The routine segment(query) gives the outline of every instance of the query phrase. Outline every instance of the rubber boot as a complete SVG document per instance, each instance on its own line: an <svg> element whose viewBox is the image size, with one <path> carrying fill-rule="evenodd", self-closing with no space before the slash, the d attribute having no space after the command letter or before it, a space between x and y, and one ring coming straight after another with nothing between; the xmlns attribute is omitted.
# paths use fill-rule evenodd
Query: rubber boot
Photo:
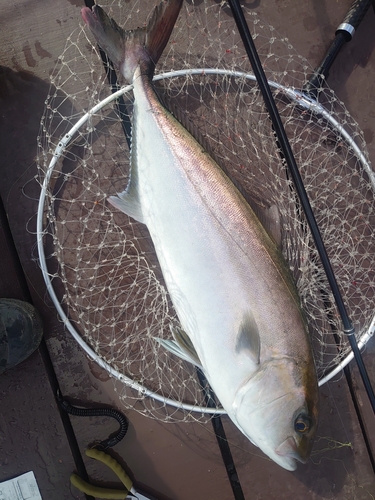
<svg viewBox="0 0 375 500"><path fill-rule="evenodd" d="M7 369L15 366L23 361L37 349L41 341L43 334L42 322L39 314L33 306L29 303L14 299L0 299L0 373Z"/></svg>

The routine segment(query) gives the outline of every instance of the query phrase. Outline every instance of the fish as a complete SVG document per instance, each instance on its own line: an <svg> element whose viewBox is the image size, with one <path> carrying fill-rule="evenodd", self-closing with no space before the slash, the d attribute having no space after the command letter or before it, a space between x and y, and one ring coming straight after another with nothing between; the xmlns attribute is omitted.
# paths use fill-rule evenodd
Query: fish
<svg viewBox="0 0 375 500"><path fill-rule="evenodd" d="M182 5L182 0L164 0L153 9L146 27L125 31L98 6L82 9L82 16L98 43L128 83L133 85L134 102L132 124L130 180L124 191L108 198L112 205L148 228L169 294L181 325L173 330L173 339L160 341L167 348L184 359L200 367L229 417L245 436L281 467L291 471L296 469L298 461L304 463L308 460L318 424L319 400L317 377L309 335L295 284L280 248L235 185L207 152L162 104L153 87L152 80L157 63L168 42Z"/></svg>

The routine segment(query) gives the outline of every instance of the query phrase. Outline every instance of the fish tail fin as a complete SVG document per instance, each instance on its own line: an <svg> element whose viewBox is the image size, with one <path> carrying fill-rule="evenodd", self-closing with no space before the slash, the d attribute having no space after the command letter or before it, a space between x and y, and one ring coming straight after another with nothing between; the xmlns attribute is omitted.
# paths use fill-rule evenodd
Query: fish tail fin
<svg viewBox="0 0 375 500"><path fill-rule="evenodd" d="M128 82L132 82L136 68L140 67L142 72L152 77L156 65L169 39L181 8L183 0L163 0L152 12L146 27L127 31L123 30L114 20L110 18L100 6L96 5L91 9L86 7L81 10L82 18L89 27L96 39L99 45L106 53L116 67L118 67Z"/></svg>

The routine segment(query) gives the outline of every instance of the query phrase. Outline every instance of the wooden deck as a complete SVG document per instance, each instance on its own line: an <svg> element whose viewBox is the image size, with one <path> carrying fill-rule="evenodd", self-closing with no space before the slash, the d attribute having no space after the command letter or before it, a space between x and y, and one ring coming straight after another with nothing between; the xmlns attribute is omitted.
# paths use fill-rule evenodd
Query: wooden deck
<svg viewBox="0 0 375 500"><path fill-rule="evenodd" d="M62 325L48 296L35 257L35 216L37 208L38 184L32 181L36 173L36 139L49 85L49 76L68 36L80 21L80 0L60 2L15 0L0 7L2 26L0 37L0 136L1 166L0 195L5 209L0 220L0 296L32 300L43 316L46 341L62 393L80 404L98 403L121 408L112 381L103 370L90 361ZM287 472L268 460L224 417L223 422L245 499L312 499L369 500L375 498L375 445L374 418L356 368L350 368L352 395L344 374L321 388L321 420L310 462L293 473ZM43 499L59 500L84 497L68 481L75 467L42 359L38 351L19 367L0 375L0 482L32 469L35 473ZM144 417L134 411L126 411L130 424L128 435L115 449L115 455L127 467L138 486L161 500L216 499L230 500L234 498L211 425L195 423L167 425ZM354 39L340 54L331 72L330 85L343 101L364 132L371 161L375 165L375 94L374 90L375 56L374 12L370 10ZM277 0L262 2L255 0L249 6L290 41L300 54L306 57L313 66L319 62L351 2ZM113 424L104 418L83 419L71 417L81 452L94 440L107 437L114 429ZM85 459L89 475L95 480L112 483L115 479L108 469ZM375 386L375 342L372 338L365 349L364 358L371 380Z"/></svg>

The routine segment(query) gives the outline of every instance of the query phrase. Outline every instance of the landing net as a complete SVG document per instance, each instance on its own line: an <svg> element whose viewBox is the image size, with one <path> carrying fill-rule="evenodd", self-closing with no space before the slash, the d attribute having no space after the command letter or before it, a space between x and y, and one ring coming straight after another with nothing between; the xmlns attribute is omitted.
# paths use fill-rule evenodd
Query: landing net
<svg viewBox="0 0 375 500"><path fill-rule="evenodd" d="M45 104L38 141L39 182L42 187L38 217L38 244L40 263L50 292L62 320L83 348L117 380L116 387L125 405L164 421L204 419L207 411L194 367L170 354L155 341L155 337L171 338L170 326L178 324L146 227L109 206L107 197L125 189L129 176L129 151L100 57L88 31L81 26L70 36L51 76L51 88ZM234 23L226 7L203 3L197 6L185 3L170 41L158 65L155 84L163 101L208 150L255 206L266 208L276 206L281 220L282 251L293 273L308 322L319 379L322 385L352 359L349 345L341 330L341 322L321 264L285 166L281 160L269 118ZM321 89L318 104L299 93L312 71L307 61L297 54L289 42L248 10L247 19L298 165L359 343L362 347L374 331L375 274L374 201L375 180L370 166L362 132L331 89ZM132 28L145 23L144 2L133 1L122 8L114 4L101 6L122 26ZM130 112L132 107L131 85L121 90Z"/></svg>

